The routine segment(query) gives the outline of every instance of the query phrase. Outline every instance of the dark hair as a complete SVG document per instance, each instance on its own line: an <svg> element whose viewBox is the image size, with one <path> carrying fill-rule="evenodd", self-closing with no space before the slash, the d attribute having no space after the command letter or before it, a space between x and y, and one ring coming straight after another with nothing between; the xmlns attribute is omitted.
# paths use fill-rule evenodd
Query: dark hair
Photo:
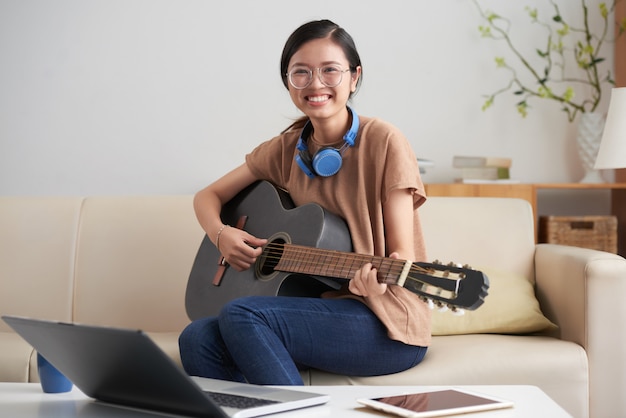
<svg viewBox="0 0 626 418"><path fill-rule="evenodd" d="M342 28L330 20L318 20L305 23L294 31L287 40L282 53L280 67L281 76L284 86L288 88L287 72L289 63L292 57L301 47L305 43L315 39L329 38L339 46L341 47L345 55L348 60L351 73L356 73L357 67L361 66L361 61L354 42L351 36ZM357 83L357 90L361 83L362 73Z"/></svg>

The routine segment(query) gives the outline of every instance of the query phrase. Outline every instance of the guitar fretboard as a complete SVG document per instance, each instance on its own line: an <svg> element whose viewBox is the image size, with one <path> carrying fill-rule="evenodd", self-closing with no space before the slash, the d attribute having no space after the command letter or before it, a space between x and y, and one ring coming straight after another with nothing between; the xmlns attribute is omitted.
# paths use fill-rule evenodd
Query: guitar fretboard
<svg viewBox="0 0 626 418"><path fill-rule="evenodd" d="M345 279L351 279L358 270L366 263L371 263L378 272L378 281L382 283L396 284L407 261L377 256L373 256L329 250L290 244L278 244L274 243L268 245L265 250L267 259L274 265L275 270L294 273L299 273Z"/></svg>

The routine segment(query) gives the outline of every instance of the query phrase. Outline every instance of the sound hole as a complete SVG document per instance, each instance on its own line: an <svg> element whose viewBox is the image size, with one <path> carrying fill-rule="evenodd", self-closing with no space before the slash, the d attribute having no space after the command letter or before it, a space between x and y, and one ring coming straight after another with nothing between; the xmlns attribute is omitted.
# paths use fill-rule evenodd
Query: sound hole
<svg viewBox="0 0 626 418"><path fill-rule="evenodd" d="M260 257L258 257L255 266L256 277L261 280L271 280L279 273L274 269L282 257L284 248L284 244L288 244L291 243L290 237L285 233L281 232L270 237Z"/></svg>

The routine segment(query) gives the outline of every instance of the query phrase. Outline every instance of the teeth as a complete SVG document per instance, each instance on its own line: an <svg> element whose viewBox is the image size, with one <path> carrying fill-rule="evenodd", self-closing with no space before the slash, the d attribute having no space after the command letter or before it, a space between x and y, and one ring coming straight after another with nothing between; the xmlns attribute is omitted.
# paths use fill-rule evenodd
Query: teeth
<svg viewBox="0 0 626 418"><path fill-rule="evenodd" d="M323 95L325 96L311 96L307 99L310 101L315 102L321 102L329 99L329 96L327 95Z"/></svg>

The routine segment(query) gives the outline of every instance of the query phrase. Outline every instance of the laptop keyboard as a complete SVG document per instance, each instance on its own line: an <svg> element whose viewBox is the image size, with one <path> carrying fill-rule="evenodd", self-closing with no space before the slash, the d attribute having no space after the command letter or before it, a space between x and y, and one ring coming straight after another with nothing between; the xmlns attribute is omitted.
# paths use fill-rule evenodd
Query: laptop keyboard
<svg viewBox="0 0 626 418"><path fill-rule="evenodd" d="M278 401L257 398L216 392L204 391L214 402L223 407L227 407L239 409L245 409L278 403Z"/></svg>

